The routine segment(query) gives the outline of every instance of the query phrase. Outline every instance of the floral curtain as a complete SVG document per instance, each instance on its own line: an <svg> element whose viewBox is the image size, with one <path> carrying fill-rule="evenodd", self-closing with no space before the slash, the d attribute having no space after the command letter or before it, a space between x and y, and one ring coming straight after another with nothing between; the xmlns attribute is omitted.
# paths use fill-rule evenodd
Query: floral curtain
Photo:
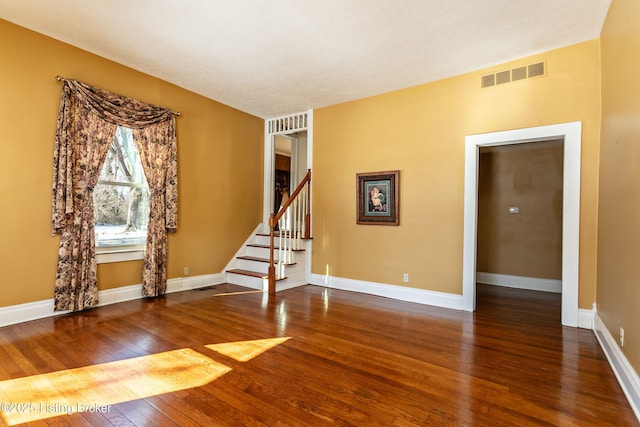
<svg viewBox="0 0 640 427"><path fill-rule="evenodd" d="M151 190L151 209L143 271L143 296L160 296L166 291L167 231L175 231L177 227L177 169L175 115L172 111L91 87L75 80L63 79L63 88L60 102L55 143L52 200L52 235L61 235L55 286L55 310L82 310L98 304L96 272L93 202L93 192L118 124L134 129L134 137L143 162L143 167Z"/></svg>
<svg viewBox="0 0 640 427"><path fill-rule="evenodd" d="M147 127L133 130L133 137L138 147L144 172L149 186L150 194L150 211L142 282L143 296L156 296L164 294L166 290L167 244L167 231L177 231L177 156L175 140L175 121L165 121L153 127Z"/></svg>

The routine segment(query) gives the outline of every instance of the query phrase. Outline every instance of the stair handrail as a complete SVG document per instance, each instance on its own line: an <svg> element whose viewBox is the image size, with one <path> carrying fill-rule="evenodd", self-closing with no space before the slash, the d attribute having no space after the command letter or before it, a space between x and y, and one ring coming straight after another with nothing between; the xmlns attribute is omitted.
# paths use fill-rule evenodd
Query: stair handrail
<svg viewBox="0 0 640 427"><path fill-rule="evenodd" d="M301 193L304 187L308 186L306 193L306 204L302 204L306 207L306 212L303 213L304 217L304 228L302 238L310 238L310 195L311 171L309 168L308 171L289 198L285 202L277 213L271 213L269 218L270 236L270 240L268 276L268 292L270 296L275 295L276 283L276 273L274 257L275 241L275 229L278 223Z"/></svg>

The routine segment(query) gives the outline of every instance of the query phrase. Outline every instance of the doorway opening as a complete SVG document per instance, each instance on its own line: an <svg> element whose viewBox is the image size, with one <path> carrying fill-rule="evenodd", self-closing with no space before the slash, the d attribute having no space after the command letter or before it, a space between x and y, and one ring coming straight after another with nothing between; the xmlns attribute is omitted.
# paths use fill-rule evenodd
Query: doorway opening
<svg viewBox="0 0 640 427"><path fill-rule="evenodd" d="M301 132L274 136L274 174L273 197L274 202L272 212L276 213L294 190L305 175L307 171L307 131Z"/></svg>
<svg viewBox="0 0 640 427"><path fill-rule="evenodd" d="M270 214L276 212L281 205L284 194L290 194L303 178L312 164L312 154L313 134L312 130L313 120L312 109L306 112L265 120L264 186L263 223L268 224Z"/></svg>
<svg viewBox="0 0 640 427"><path fill-rule="evenodd" d="M486 304L493 307L502 307L496 298L507 294L512 300L534 301L538 299L558 302L548 306L545 311L549 314L553 314L552 306L556 307L559 324L562 286L562 213L563 187L563 160L564 140L558 139L540 142L479 147L478 191L476 299L480 309ZM502 290L495 287L506 287L512 290ZM522 313L526 316L531 316L535 313ZM550 295L539 295L541 291Z"/></svg>
<svg viewBox="0 0 640 427"><path fill-rule="evenodd" d="M291 193L291 151L293 143L293 137L282 135L276 135L274 142L275 159L274 160L274 176L273 197L274 203L272 209L272 213L276 213L289 197Z"/></svg>
<svg viewBox="0 0 640 427"><path fill-rule="evenodd" d="M466 136L465 145L465 173L464 218L463 271L463 310L474 311L476 307L476 290L478 219L478 179L480 147L493 147L529 143L538 143L551 140L562 140L564 145L563 165L562 236L561 289L562 293L561 312L562 325L578 327L578 287L580 208L580 179L581 125L580 121L561 124Z"/></svg>

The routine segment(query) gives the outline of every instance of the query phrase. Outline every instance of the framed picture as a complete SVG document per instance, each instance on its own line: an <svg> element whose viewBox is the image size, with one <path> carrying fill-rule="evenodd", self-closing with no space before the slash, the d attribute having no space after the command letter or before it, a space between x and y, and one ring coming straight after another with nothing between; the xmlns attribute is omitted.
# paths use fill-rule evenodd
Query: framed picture
<svg viewBox="0 0 640 427"><path fill-rule="evenodd" d="M357 184L357 224L382 225L399 225L399 217L398 204L399 196L398 192L399 186L399 170L391 171L367 173L360 173L356 174Z"/></svg>

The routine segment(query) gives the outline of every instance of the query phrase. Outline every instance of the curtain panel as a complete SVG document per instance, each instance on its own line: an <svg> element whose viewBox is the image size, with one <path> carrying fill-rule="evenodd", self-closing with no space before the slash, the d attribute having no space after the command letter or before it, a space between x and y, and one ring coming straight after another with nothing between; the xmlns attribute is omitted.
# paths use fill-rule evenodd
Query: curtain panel
<svg viewBox="0 0 640 427"><path fill-rule="evenodd" d="M135 141L142 160L144 172L150 187L151 203L142 281L144 296L159 296L166 292L167 231L177 231L177 160L175 115L173 111L102 90L74 80L63 79L55 141L52 198L52 235L60 235L60 242L54 294L55 311L69 310L78 311L98 304L97 269L95 250L93 192L118 125L132 128Z"/></svg>

